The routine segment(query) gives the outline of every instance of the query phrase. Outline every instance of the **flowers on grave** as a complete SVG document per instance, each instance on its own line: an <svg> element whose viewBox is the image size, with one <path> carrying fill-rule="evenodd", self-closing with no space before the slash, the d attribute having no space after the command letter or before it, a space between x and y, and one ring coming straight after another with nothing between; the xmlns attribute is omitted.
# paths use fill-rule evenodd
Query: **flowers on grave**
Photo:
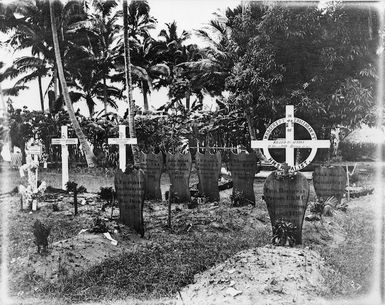
<svg viewBox="0 0 385 305"><path fill-rule="evenodd" d="M37 172L39 164L38 160L33 160L29 157L26 164L22 165L19 170L20 176L23 177L25 176L24 172L27 172L28 178L27 176L28 186L20 185L18 188L18 190L21 195L21 209L31 208L36 211L37 207L37 201L44 193L47 187L45 181L43 181L38 188L37 177Z"/></svg>
<svg viewBox="0 0 385 305"><path fill-rule="evenodd" d="M22 185L19 185L18 190L18 191L21 195L21 207L22 211L24 209L33 207L33 201L40 199L43 196L47 186L45 181L43 181L37 189L34 189L30 184L26 187Z"/></svg>
<svg viewBox="0 0 385 305"><path fill-rule="evenodd" d="M275 179L281 180L282 179L287 178L294 179L297 174L297 171L296 171L290 166L286 163L283 163L281 169L274 172Z"/></svg>
<svg viewBox="0 0 385 305"><path fill-rule="evenodd" d="M239 191L237 190L232 194L230 195L230 199L232 203L233 206L240 206L244 204L246 200L245 196L243 191Z"/></svg>
<svg viewBox="0 0 385 305"><path fill-rule="evenodd" d="M289 245L291 248L295 243L296 226L291 223L291 222L281 219L281 220L276 221L273 227L273 233L272 244L282 246Z"/></svg>
<svg viewBox="0 0 385 305"><path fill-rule="evenodd" d="M42 152L41 159L41 163L42 161L45 165L47 163L48 159L48 155L45 151L43 154Z"/></svg>
<svg viewBox="0 0 385 305"><path fill-rule="evenodd" d="M28 174L28 181L29 185L36 185L36 171L39 165L39 162L34 160L28 160L28 162L20 167L19 169L20 177L25 177L24 172L27 172Z"/></svg>

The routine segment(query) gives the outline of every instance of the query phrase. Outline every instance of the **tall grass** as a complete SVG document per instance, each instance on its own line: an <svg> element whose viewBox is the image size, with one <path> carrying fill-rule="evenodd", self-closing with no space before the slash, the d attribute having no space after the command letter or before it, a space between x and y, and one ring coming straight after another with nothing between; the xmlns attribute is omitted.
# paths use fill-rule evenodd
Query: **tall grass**
<svg viewBox="0 0 385 305"><path fill-rule="evenodd" d="M40 292L43 296L60 297L70 302L91 301L104 299L113 300L129 297L144 298L156 298L170 296L176 293L183 287L194 282L194 275L224 261L239 251L258 246L263 246L269 242L270 233L264 229L258 234L249 235L243 232L232 232L227 235L210 233L206 235L160 236L156 237L157 242L150 243L134 252L125 253L118 257L107 261L95 267L88 271L67 279L59 284L45 286Z"/></svg>
<svg viewBox="0 0 385 305"><path fill-rule="evenodd" d="M374 229L374 221L372 213L364 212L357 208L348 211L349 214L342 223L342 227L346 233L346 240L338 247L321 247L317 249L333 270L324 274L325 280L329 288L328 297L354 297L368 293L371 285L371 275L373 271L374 239L375 234Z"/></svg>

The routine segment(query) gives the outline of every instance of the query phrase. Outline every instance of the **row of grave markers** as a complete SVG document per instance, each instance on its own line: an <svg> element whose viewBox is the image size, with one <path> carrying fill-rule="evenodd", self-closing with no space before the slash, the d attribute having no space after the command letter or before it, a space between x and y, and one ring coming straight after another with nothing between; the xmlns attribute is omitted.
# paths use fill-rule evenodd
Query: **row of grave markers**
<svg viewBox="0 0 385 305"><path fill-rule="evenodd" d="M302 120L294 117L294 107L290 105L286 107L286 117L273 122L267 129L262 140L252 141L252 148L262 148L269 162L279 169L283 169L284 175L274 172L270 174L266 180L263 191L272 224L277 220L284 219L293 223L296 227L296 242L301 243L302 224L309 196L309 186L305 177L297 171L310 164L314 157L318 148L330 148L330 140L317 140L315 132L309 124ZM127 175L122 173L126 167L126 145L137 145L137 139L126 138L126 125L119 125L119 138L108 138L108 144L119 145L119 170L115 177L115 186L123 222L134 227L143 236L143 205L144 199L161 199L160 178L163 168L163 154L141 154L141 170L135 170ZM233 182L233 195L238 191L250 203L255 204L255 197L253 187L253 182L255 175L259 170L258 159L254 153L242 153L237 155L231 154L229 167ZM186 154L166 154L166 165L170 178L170 199L176 202L187 202L191 200L190 195L189 180L192 166L191 153ZM218 179L221 171L221 156L219 152L214 154L208 153L203 154L198 151L196 157L196 164L199 180L198 189L201 194L207 197L209 201L219 201ZM313 180L316 193L318 197L335 196L340 202L346 185L346 176L341 168L324 170L320 168L315 170ZM60 139L52 139L52 145L62 145L62 185L63 189L68 179L68 145L77 144L78 140L74 138L68 138L66 126L62 126ZM305 161L295 166L294 153L295 148L311 148L311 153ZM309 133L312 140L294 140L294 127L295 123L302 125ZM284 148L286 152L286 163L282 164L275 161L268 151L272 148ZM281 123L286 125L286 135L284 139L268 140L271 134Z"/></svg>
<svg viewBox="0 0 385 305"><path fill-rule="evenodd" d="M279 177L275 171L266 178L263 190L263 197L266 203L272 226L278 221L282 220L291 222L295 227L295 237L296 243L302 243L302 226L305 213L307 208L310 191L310 186L305 176L298 172L291 175ZM143 235L143 209L144 199L152 193L158 200L161 195L160 191L161 159L161 154L143 154L147 160L159 157L157 170L152 166L150 171L148 165L141 170L135 170L125 175L120 169L115 178L115 187L120 209L120 215L122 222L134 228ZM255 196L253 184L255 173L259 170L256 155L242 153L233 157L230 162L231 177L233 181L233 196L238 192L242 192L243 204L255 204ZM170 202L190 202L190 196L189 179L191 171L191 154L178 154L174 155L168 154L166 158L166 164L170 177ZM342 167L317 167L314 172L313 179L314 188L319 200L323 201L333 195L340 204L346 185L346 175ZM220 154L204 154L198 153L196 165L199 181L198 189L210 202L219 200L218 180L219 176ZM149 186L148 181L152 181ZM159 193L154 193L155 189Z"/></svg>
<svg viewBox="0 0 385 305"><path fill-rule="evenodd" d="M273 229L277 221L288 221L294 225L295 237L295 243L302 244L302 225L309 198L310 190L308 181L298 170L307 166L314 158L318 148L330 148L330 141L324 140L318 141L315 133L309 124L304 121L294 117L294 106L286 106L286 118L275 121L267 130L262 141L252 141L252 148L262 148L267 159L276 167L283 170L282 172L272 172L266 179L263 192ZM121 219L124 223L133 227L143 236L144 232L143 223L143 204L146 193L145 181L147 180L142 170L135 170L127 175L120 172L115 176L115 183L121 214ZM253 187L253 181L258 168L255 154L244 154L232 155L230 162L230 169L233 182L233 194L243 186L242 195L248 199L251 203L255 203L255 197ZM172 197L182 202L190 200L190 193L188 184L191 168L191 154L181 155L166 155L166 164L170 177L170 200ZM220 153L212 154L202 154L197 151L196 164L199 180L199 191L211 201L219 199L218 180L220 174L221 162ZM321 169L315 171L314 184L317 196L322 197L336 196L340 201L346 185L346 177L343 173L329 169L325 170ZM294 165L294 148L311 148L312 150L308 158L300 164ZM269 148L286 148L286 164L281 164L273 160L269 152ZM294 140L294 123L302 125L310 134L312 140ZM286 124L286 139L268 140L273 130L281 124ZM143 170L148 170L148 161ZM150 172L154 173L153 167ZM159 167L161 162L157 161ZM159 181L161 172L159 170Z"/></svg>
<svg viewBox="0 0 385 305"><path fill-rule="evenodd" d="M306 122L298 118L294 117L294 105L287 105L285 118L277 120L268 127L263 137L263 140L255 140L251 141L251 148L262 148L265 156L270 163L279 169L282 169L283 164L279 163L272 158L268 149L275 148L284 148L286 152L286 164L294 171L302 169L311 163L315 156L318 148L330 148L330 140L317 140L316 134L313 128ZM62 188L65 189L65 185L68 181L68 145L75 145L79 142L77 138L68 138L68 131L67 126L61 126L61 138L51 140L53 145L61 145L62 153ZM119 138L108 138L108 144L119 145L119 167L123 172L126 167L126 145L137 145L137 138L126 138L126 125L119 125ZM295 166L294 157L294 148L311 148L311 152L305 161ZM294 140L294 123L301 125L309 132L312 140ZM286 127L286 136L284 139L268 140L271 134L275 128L284 123Z"/></svg>
<svg viewBox="0 0 385 305"><path fill-rule="evenodd" d="M69 181L68 164L68 145L78 145L78 138L68 138L68 126L61 126L61 137L52 139L52 145L61 145L62 167L62 188L64 191L66 183ZM119 125L119 134L118 138L108 138L108 144L119 145L119 167L123 172L126 167L126 145L137 145L137 138L126 138L126 125Z"/></svg>

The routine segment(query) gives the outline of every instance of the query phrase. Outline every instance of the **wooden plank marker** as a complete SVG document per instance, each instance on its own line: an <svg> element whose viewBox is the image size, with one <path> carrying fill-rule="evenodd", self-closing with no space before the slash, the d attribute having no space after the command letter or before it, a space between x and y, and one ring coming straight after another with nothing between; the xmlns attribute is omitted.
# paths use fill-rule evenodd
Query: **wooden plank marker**
<svg viewBox="0 0 385 305"><path fill-rule="evenodd" d="M220 199L218 181L220 175L221 167L221 156L220 152L213 154L206 150L204 154L197 151L196 156L196 165L199 181L198 188L200 193L207 197L209 202L219 201Z"/></svg>
<svg viewBox="0 0 385 305"><path fill-rule="evenodd" d="M146 153L141 152L140 157L140 164L141 168L144 172L145 178L145 199L154 200L162 200L162 197L160 183L162 173L163 165L163 156L161 152L157 153L150 153L144 154Z"/></svg>
<svg viewBox="0 0 385 305"><path fill-rule="evenodd" d="M120 219L124 224L132 228L143 237L144 233L143 208L145 191L145 181L144 172L139 169L126 174L119 170L115 175L114 181L117 197L119 203Z"/></svg>
<svg viewBox="0 0 385 305"><path fill-rule="evenodd" d="M126 135L126 125L119 125L119 137L117 138L108 138L108 144L119 145L119 168L124 172L126 168L126 145L136 145L137 143L137 138L127 138Z"/></svg>
<svg viewBox="0 0 385 305"><path fill-rule="evenodd" d="M172 154L167 152L166 157L166 165L170 180L171 185L170 189L171 203L186 203L191 201L189 186L189 182L191 171L192 164L192 160L191 153L184 154L180 153Z"/></svg>
<svg viewBox="0 0 385 305"><path fill-rule="evenodd" d="M78 144L78 139L76 138L68 138L68 127L66 126L61 126L61 138L56 138L52 139L52 145L61 145L62 165L62 189L65 190L66 188L66 184L69 180L68 163L68 158L69 154L67 145L74 145Z"/></svg>

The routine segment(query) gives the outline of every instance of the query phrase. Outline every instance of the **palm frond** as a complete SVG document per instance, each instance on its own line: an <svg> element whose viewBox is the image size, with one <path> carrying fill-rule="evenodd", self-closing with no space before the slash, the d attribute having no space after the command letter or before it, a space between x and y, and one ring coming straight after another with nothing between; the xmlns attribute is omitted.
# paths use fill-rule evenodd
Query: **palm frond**
<svg viewBox="0 0 385 305"><path fill-rule="evenodd" d="M18 86L15 86L11 88L9 88L3 89L3 95L6 96L17 96L19 95L19 91L27 89L29 89L29 87L27 86L22 85Z"/></svg>
<svg viewBox="0 0 385 305"><path fill-rule="evenodd" d="M170 68L165 64L157 64L155 65L150 67L150 72L159 74L165 76L169 76L170 74Z"/></svg>
<svg viewBox="0 0 385 305"><path fill-rule="evenodd" d="M41 75L40 71L39 71L36 70L31 73L27 75L24 76L18 80L15 84L15 86L23 85L24 84L33 80L37 79Z"/></svg>

